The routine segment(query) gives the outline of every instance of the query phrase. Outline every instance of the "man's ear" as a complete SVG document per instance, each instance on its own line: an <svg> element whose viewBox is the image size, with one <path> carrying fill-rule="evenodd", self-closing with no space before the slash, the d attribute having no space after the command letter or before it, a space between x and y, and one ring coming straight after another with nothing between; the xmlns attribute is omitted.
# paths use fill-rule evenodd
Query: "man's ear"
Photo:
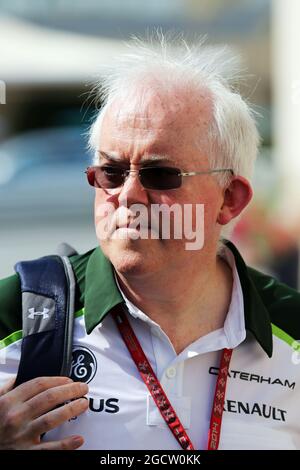
<svg viewBox="0 0 300 470"><path fill-rule="evenodd" d="M221 225L225 225L229 223L233 218L237 217L248 204L252 198L253 192L250 184L247 179L241 176L234 176L229 186L225 189L224 193L224 197L223 204L220 210L218 215L217 222Z"/></svg>

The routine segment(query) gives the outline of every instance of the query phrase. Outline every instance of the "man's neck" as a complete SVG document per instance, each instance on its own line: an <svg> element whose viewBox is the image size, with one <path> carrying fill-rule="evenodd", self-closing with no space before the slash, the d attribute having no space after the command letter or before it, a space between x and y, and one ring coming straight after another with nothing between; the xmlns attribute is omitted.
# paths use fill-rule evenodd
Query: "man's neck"
<svg viewBox="0 0 300 470"><path fill-rule="evenodd" d="M211 265L200 272L198 268L192 276L190 265L186 276L183 269L182 275L178 277L178 271L173 275L169 271L150 277L129 278L117 273L119 284L126 297L136 306L145 313L154 321L159 324L162 329L169 337L177 354L197 339L223 326L230 304L232 289L232 270L222 258L218 257Z"/></svg>

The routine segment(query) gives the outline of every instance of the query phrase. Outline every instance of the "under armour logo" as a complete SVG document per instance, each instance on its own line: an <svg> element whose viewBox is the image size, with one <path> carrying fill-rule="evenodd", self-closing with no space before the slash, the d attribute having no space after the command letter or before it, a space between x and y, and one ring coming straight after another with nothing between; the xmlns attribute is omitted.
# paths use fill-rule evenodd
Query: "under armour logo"
<svg viewBox="0 0 300 470"><path fill-rule="evenodd" d="M35 308L29 308L28 311L30 314L29 313L28 318L33 319L36 317L34 316L42 316L43 318L44 319L49 318L48 312L51 310L47 308L43 308L43 312L35 311Z"/></svg>

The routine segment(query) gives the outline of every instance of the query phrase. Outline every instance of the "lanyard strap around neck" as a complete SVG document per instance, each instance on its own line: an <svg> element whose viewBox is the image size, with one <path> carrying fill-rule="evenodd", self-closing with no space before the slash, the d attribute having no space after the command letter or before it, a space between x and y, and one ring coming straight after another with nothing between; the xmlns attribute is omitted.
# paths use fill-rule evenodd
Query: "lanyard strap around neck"
<svg viewBox="0 0 300 470"><path fill-rule="evenodd" d="M112 311L112 315L116 323L120 333L144 382L152 396L163 418L177 441L184 450L194 450L194 447L190 439L156 376L123 310L124 306L118 304ZM228 372L232 351L231 349L224 349L222 354L212 409L208 440L208 450L217 450L219 444L222 420L222 416L224 407L225 395Z"/></svg>
<svg viewBox="0 0 300 470"><path fill-rule="evenodd" d="M225 348L222 353L218 375L217 381L216 383L214 399L211 413L211 417L209 430L208 437L208 443L207 450L218 450L221 432L222 419L224 408L226 389L229 367L233 349L227 349Z"/></svg>

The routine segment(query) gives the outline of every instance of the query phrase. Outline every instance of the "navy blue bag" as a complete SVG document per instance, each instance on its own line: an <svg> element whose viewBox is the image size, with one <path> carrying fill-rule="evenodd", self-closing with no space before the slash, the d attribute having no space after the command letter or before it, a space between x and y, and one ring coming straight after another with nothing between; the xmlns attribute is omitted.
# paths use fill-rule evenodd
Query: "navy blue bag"
<svg viewBox="0 0 300 470"><path fill-rule="evenodd" d="M75 289L76 285L73 270L68 256L76 254L74 250L66 244L62 244L59 249L65 255L53 255L40 258L36 260L18 262L14 267L20 278L22 295L23 337L21 348L21 357L15 386L40 376L69 376L71 370L73 331L73 324L75 304Z"/></svg>

